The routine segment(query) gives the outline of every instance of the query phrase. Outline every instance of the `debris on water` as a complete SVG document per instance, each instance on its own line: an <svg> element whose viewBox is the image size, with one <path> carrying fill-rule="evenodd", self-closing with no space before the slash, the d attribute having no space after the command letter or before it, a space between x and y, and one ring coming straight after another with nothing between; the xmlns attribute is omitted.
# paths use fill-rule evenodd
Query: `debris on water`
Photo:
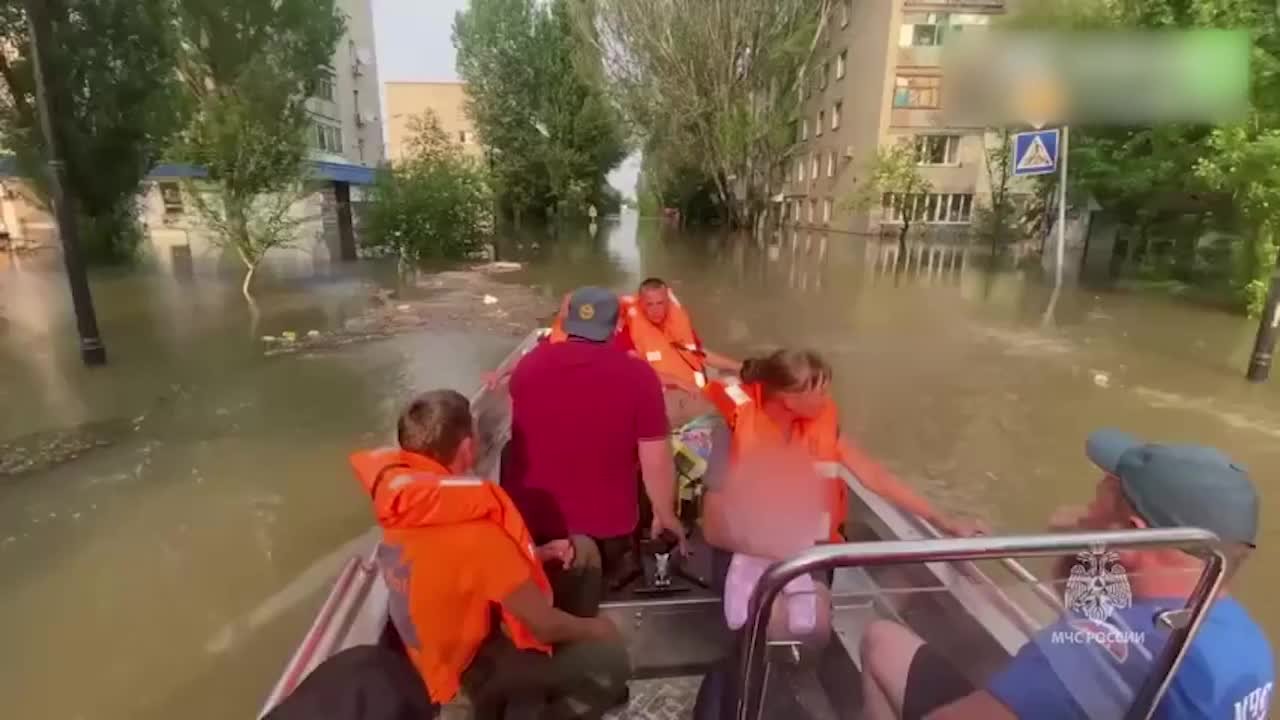
<svg viewBox="0 0 1280 720"><path fill-rule="evenodd" d="M272 343L277 342L277 338L272 335L265 335L260 339L266 343Z"/></svg>
<svg viewBox="0 0 1280 720"><path fill-rule="evenodd" d="M225 408L217 408L215 411L215 415L220 416L226 416L230 414L229 410Z"/></svg>
<svg viewBox="0 0 1280 720"><path fill-rule="evenodd" d="M296 342L297 338L297 333L293 331L284 331L281 335L285 342L291 343Z"/></svg>
<svg viewBox="0 0 1280 720"><path fill-rule="evenodd" d="M1093 372L1093 383L1099 387L1106 388L1110 386L1110 377L1108 373L1094 370Z"/></svg>
<svg viewBox="0 0 1280 720"><path fill-rule="evenodd" d="M320 336L320 331L315 329L311 329L313 330L308 331L307 336L309 338L316 338Z"/></svg>
<svg viewBox="0 0 1280 720"><path fill-rule="evenodd" d="M486 305L493 305L499 302L498 298L491 295L486 294L483 298L483 303Z"/></svg>
<svg viewBox="0 0 1280 720"><path fill-rule="evenodd" d="M478 271L500 273L517 271L523 268L522 264L517 262L495 261L482 265L476 266L474 269Z"/></svg>
<svg viewBox="0 0 1280 720"><path fill-rule="evenodd" d="M399 304L396 309L401 312L409 312L413 307L409 304Z"/></svg>

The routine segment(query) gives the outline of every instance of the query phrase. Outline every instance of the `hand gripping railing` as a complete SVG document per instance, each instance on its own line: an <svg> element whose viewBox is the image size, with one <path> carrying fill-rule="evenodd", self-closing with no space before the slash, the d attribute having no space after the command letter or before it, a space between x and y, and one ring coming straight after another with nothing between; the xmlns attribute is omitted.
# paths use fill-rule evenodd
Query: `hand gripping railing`
<svg viewBox="0 0 1280 720"><path fill-rule="evenodd" d="M759 720L764 710L766 630L774 601L786 585L800 575L843 567L859 567L932 562L949 562L1071 555L1099 546L1126 549L1170 547L1186 550L1198 549L1207 560L1204 571L1187 601L1191 620L1174 628L1142 687L1136 693L1125 720L1149 720L1187 650L1223 580L1226 561L1215 534L1196 528L1159 529L904 541L882 541L819 546L772 566L763 576L752 593L741 665L741 690L735 715L738 720Z"/></svg>

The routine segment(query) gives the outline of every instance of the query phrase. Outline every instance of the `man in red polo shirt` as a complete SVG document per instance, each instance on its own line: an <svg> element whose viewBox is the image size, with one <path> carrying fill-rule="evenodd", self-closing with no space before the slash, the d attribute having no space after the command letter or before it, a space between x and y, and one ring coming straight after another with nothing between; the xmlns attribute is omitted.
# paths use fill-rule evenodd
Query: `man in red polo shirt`
<svg viewBox="0 0 1280 720"><path fill-rule="evenodd" d="M599 548L605 578L628 547L639 518L638 474L654 509L654 531L670 530L683 541L683 531L675 512L675 479L661 382L647 363L626 353L612 342L619 313L618 297L606 288L586 287L572 294L563 326L569 338L565 343L541 343L520 361L511 376L512 421L511 438L504 450L500 481L521 512L536 542L543 543L568 537L593 539Z"/></svg>

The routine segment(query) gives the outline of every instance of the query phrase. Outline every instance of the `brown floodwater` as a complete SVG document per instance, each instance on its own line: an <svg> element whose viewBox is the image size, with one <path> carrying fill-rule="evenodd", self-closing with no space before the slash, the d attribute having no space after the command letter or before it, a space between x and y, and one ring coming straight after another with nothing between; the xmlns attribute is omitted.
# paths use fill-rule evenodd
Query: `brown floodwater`
<svg viewBox="0 0 1280 720"><path fill-rule="evenodd" d="M265 358L261 335L336 329L368 308L377 289L395 285L394 268L380 261L344 266L299 254L278 259L262 273L257 319L247 312L233 262L202 259L173 271L149 268L95 274L93 288L111 364L91 372L79 366L65 282L52 257L0 258L0 446L36 454L54 438L89 437L73 458L0 477L0 690L9 717L76 720L249 717L257 709L322 599L342 546L368 528L369 513L345 464L350 449L387 440L396 409L411 393L443 385L468 389L514 345L512 337L427 331L319 352ZM626 289L650 274L670 280L712 348L739 356L781 345L813 346L832 360L845 431L942 506L983 516L1002 531L1035 531L1057 504L1086 500L1097 474L1082 455L1089 430L1112 425L1155 439L1213 444L1249 465L1265 499L1262 548L1238 581L1238 592L1275 638L1280 612L1264 598L1280 589L1276 477L1280 469L1280 381L1254 387L1241 380L1255 325L1244 319L1155 297L1078 289L1064 292L1046 324L1047 290L1034 274L988 270L984 249L924 248L894 269L896 247L853 236L785 232L769 241L683 234L626 215L597 229L504 241L501 259L527 259L526 269L504 277L539 287L551 309L560 293L586 282Z"/></svg>

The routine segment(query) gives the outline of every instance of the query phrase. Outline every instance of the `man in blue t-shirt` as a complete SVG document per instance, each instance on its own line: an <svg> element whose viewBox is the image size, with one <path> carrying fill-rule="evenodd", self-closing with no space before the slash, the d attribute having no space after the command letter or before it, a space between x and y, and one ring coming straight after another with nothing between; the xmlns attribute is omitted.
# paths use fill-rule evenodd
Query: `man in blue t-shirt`
<svg viewBox="0 0 1280 720"><path fill-rule="evenodd" d="M1066 579L1066 615L1031 639L1004 668L979 688L908 628L890 621L878 621L867 628L861 644L865 717L908 720L1119 719L1125 715L1168 639L1170 612L1183 608L1203 569L1203 560L1178 551L1165 549L1083 553L1077 558L1064 558L1057 577ZM1231 574L1255 545L1259 505L1256 489L1244 470L1215 450L1198 446L1145 444L1117 431L1105 430L1090 435L1087 456L1105 472L1089 507L1057 513L1051 525L1056 530L1101 530L1158 527L1197 527L1213 531L1224 541ZM1264 634L1238 602L1224 592L1215 599L1154 716L1162 720L1221 718L1225 720L1265 720L1274 683L1274 660Z"/></svg>

